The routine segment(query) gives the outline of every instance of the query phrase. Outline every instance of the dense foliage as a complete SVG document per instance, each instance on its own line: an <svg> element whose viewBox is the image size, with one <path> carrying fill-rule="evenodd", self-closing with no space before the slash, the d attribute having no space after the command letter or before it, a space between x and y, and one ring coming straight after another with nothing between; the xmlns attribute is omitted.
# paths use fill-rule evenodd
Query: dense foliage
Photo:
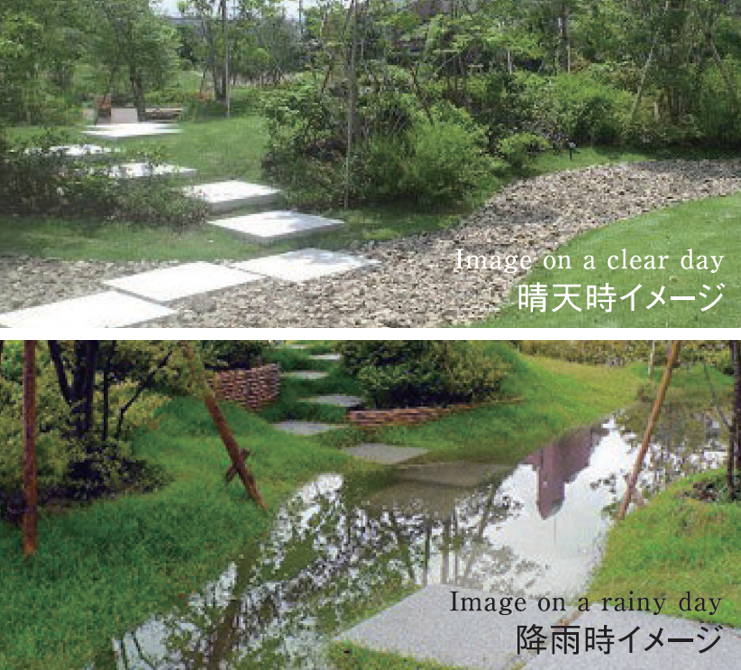
<svg viewBox="0 0 741 670"><path fill-rule="evenodd" d="M97 216L107 219L182 227L202 223L206 218L207 210L204 202L187 196L166 177L151 177L132 179L115 179L107 174L107 164L103 162L92 163L85 160L72 161L55 148L67 143L65 136L52 131L31 136L11 144L0 132L0 199L6 212L27 215L37 213L65 215L73 218ZM158 156L136 156L154 169L162 161ZM116 158L121 160L122 154L117 153Z"/></svg>
<svg viewBox="0 0 741 670"><path fill-rule="evenodd" d="M188 391L189 377L184 372L184 362L174 343L126 341L107 342L87 341L69 341L37 346L38 438L39 482L42 501L65 499L85 499L128 489L145 490L161 484L163 476L159 470L140 460L132 450L130 437L138 427L153 425L155 412L174 394L182 394ZM14 519L22 510L20 487L22 479L23 431L22 416L21 343L10 342L5 344L0 372L0 514Z"/></svg>
<svg viewBox="0 0 741 670"><path fill-rule="evenodd" d="M432 341L352 341L341 344L340 350L344 357L343 365L349 374L357 376L367 401L373 407L390 408L475 402L494 399L502 394L501 386L507 374L508 367L505 362L484 353L483 343Z"/></svg>
<svg viewBox="0 0 741 670"><path fill-rule="evenodd" d="M516 344L523 353L594 365L623 365L637 361L648 362L651 355L652 345L650 341L627 340L621 341L549 341L521 341ZM732 374L730 350L726 342L693 340L682 342L680 361L687 363L704 362L727 374ZM665 365L671 341L654 341L654 359L656 366Z"/></svg>

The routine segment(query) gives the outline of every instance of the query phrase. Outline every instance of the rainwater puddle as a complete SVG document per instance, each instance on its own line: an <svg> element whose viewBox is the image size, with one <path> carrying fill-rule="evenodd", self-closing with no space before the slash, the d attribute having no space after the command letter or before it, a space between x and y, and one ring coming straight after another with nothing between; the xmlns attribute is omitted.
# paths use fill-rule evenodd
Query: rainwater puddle
<svg viewBox="0 0 741 670"><path fill-rule="evenodd" d="M88 670L223 668L326 668L322 653L324 643L367 607L374 593L389 598L405 586L441 583L524 596L558 595L567 598L580 594L598 560L611 521L610 512L625 493L624 475L632 469L637 449L634 438L645 426L649 408L638 405L594 426L581 428L534 453L516 467L462 463L399 467L394 484L359 498L338 474L324 474L300 489L281 509L269 537L169 615L155 617L121 640L114 640ZM677 477L721 464L725 438L713 415L667 406L639 482L644 495L655 492Z"/></svg>

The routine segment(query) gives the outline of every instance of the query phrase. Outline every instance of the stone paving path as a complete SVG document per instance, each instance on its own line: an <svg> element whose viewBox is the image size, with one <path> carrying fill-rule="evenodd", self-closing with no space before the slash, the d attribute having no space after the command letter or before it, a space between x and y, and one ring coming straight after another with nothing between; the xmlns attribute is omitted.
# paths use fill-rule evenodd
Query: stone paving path
<svg viewBox="0 0 741 670"><path fill-rule="evenodd" d="M578 613L571 607L565 612L540 612L536 600L524 598L520 605L521 612L515 611L514 600L509 601L512 611L509 615L501 615L502 594L466 589L450 585L430 585L340 635L337 640L350 642L379 651L386 651L463 668L480 668L488 670L622 670L653 670L657 668L713 670L738 667L741 656L741 630L725 627L716 631L716 625L650 613L603 611L602 601L592 603L590 612L579 615L568 625L578 626L579 654L553 653L552 626L561 624ZM517 626L534 626L540 626L547 637L545 650L538 654L533 651L517 652ZM586 628L602 630L605 626L614 636L609 655L597 648L585 651ZM487 598L492 598L497 612L461 611L462 597L479 598L483 609ZM633 636L633 653L630 653L629 640L618 642L637 628ZM716 645L704 653L699 652L718 638ZM652 635L662 641L647 649L653 642ZM456 591L456 611L453 611L453 591Z"/></svg>

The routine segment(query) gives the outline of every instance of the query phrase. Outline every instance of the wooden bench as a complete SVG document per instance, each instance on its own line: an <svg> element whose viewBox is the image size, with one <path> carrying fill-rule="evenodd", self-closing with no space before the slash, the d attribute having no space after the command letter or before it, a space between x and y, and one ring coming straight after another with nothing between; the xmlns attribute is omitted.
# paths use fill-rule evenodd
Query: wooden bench
<svg viewBox="0 0 741 670"><path fill-rule="evenodd" d="M183 110L183 107L171 107L169 108L154 108L146 110L145 115L145 119L149 121L170 121L174 122L178 121Z"/></svg>

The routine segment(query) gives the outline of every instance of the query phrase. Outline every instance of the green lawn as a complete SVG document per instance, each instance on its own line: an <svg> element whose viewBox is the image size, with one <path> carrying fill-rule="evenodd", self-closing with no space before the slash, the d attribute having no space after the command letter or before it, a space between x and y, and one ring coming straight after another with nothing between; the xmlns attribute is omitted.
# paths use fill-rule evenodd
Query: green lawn
<svg viewBox="0 0 741 670"><path fill-rule="evenodd" d="M586 233L560 248L555 255L571 258L571 269L549 270L540 265L522 281L523 285L543 284L549 286L546 312L518 309L519 288L513 290L510 304L497 316L475 324L479 327L519 328L578 327L730 327L736 325L737 316L741 311L741 267L733 254L738 247L738 237L741 226L741 194L689 203L647 214ZM600 308L587 309L586 287L590 285L602 287L608 282L617 297L610 313ZM608 269L607 262L610 256L619 256L612 264L621 266L623 248L629 257L640 256L643 264L647 256L654 256L657 267L659 255L669 256L662 269ZM708 258L709 270L683 269L680 261L692 248L695 264L699 255L723 257L719 269L713 274L714 263ZM574 284L582 287L571 291L580 294L573 302L582 310L577 311L568 304L554 312L561 300L551 296L564 289L553 290L553 284ZM631 312L629 299L619 300L640 284L641 288L635 296L635 311ZM647 309L663 286L665 305L659 304ZM583 261L589 255L595 256L595 270L585 270ZM695 296L695 301L671 301L669 296ZM716 305L704 312L700 310L711 303L720 292L723 296Z"/></svg>
<svg viewBox="0 0 741 670"><path fill-rule="evenodd" d="M643 597L667 597L662 613L741 627L741 506L737 503L708 503L682 497L682 492L688 490L694 481L712 479L723 481L723 473L710 472L679 482L649 502L646 507L632 512L625 521L615 526L609 534L604 560L595 575L588 594L590 601L607 597L628 597L630 591ZM691 591L693 603L697 597L723 599L715 614L680 611L679 600Z"/></svg>
<svg viewBox="0 0 741 670"><path fill-rule="evenodd" d="M16 218L0 215L0 248L6 253L72 260L122 261L127 260L193 260L240 259L292 250L306 246L305 240L295 240L264 247L235 239L223 231L207 227L179 232L160 227L114 223L99 220L73 221L49 217ZM225 120L213 120L181 123L181 135L123 141L120 145L131 151L153 154L165 161L199 169L198 182L225 179L244 179L268 184L261 167L268 139L266 120L255 115ZM345 229L311 237L312 246L330 249L344 248L354 241L388 240L454 226L467 214L480 205L513 176L506 175L493 176L466 202L443 211L425 212L403 203L316 212L327 216L342 219L349 224ZM648 154L611 149L583 149L570 160L567 153L542 155L531 170L536 174L602 163L648 159ZM9 131L11 136L23 137L39 131L33 128L14 128ZM70 141L86 141L77 128L66 128Z"/></svg>

